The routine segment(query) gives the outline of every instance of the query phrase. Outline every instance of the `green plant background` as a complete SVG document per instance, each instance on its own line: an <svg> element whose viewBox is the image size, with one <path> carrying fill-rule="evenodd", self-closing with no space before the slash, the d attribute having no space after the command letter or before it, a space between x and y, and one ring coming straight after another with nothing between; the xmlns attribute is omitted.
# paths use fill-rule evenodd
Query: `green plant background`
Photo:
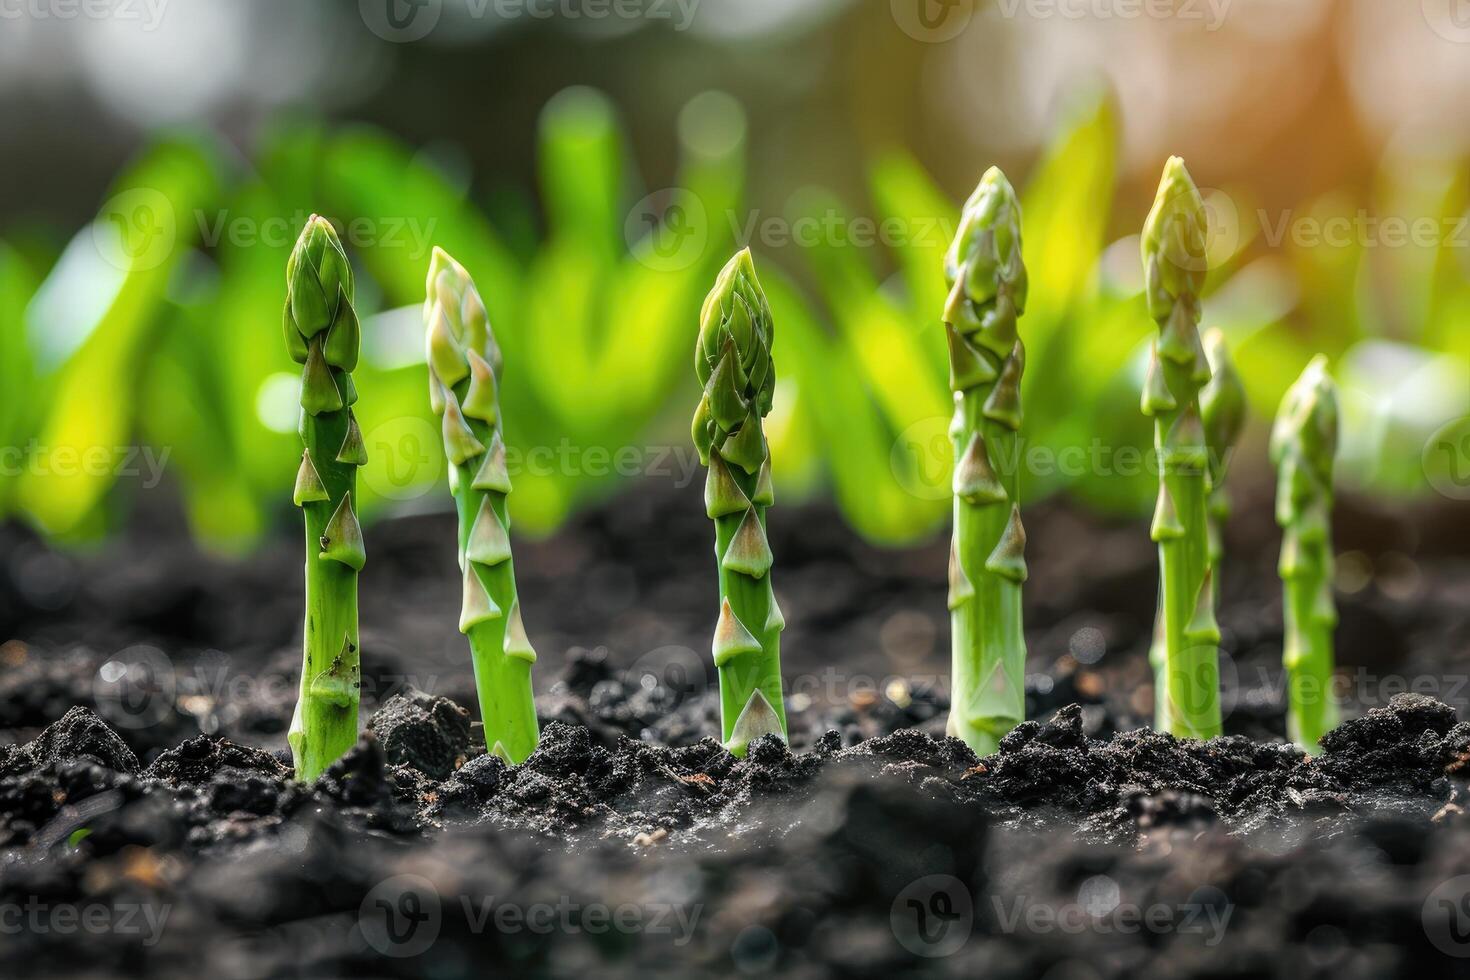
<svg viewBox="0 0 1470 980"><path fill-rule="evenodd" d="M627 449L649 464L690 449L685 419L695 397L687 368L701 300L716 270L743 240L750 147L743 107L717 91L696 95L665 122L678 156L674 187L651 195L610 98L581 86L558 93L540 113L535 186L486 196L453 167L381 130L280 119L257 141L252 160L197 131L162 135L119 176L94 220L68 240L13 229L0 244L0 399L0 516L17 516L63 542L92 542L120 526L137 500L137 481L108 467L64 466L64 451L142 445L161 455L197 537L214 549L244 551L291 516L289 490L296 463L294 370L281 351L282 270L299 225L313 211L334 219L357 266L365 337L358 410L371 457L360 484L365 517L445 505L444 464L428 404L417 313L432 243L453 252L477 278L509 363L502 399L512 451L549 450L571 460L517 474L517 530L542 535L626 482L602 462ZM839 229L769 254L753 244L774 312L780 384L769 431L782 502L829 494L855 531L880 544L907 543L933 533L948 520L948 464L942 261L959 205L909 152L895 145L868 160L865 196L810 186L790 196L784 226ZM1351 488L1403 497L1429 492L1420 455L1431 432L1470 408L1470 275L1452 242L1382 251L1363 244L1327 248L1261 243L1248 187L1213 192L1222 221L1214 246L1205 325L1224 329L1246 382L1255 426L1243 449L1242 470L1262 467L1264 422L1313 352L1329 354L1344 391L1343 481ZM1032 302L1022 325L1029 352L1026 386L1027 501L1062 493L1107 512L1146 513L1155 477L1084 462L1059 473L1047 460L1086 460L1093 447L1147 449L1152 437L1136 403L1150 323L1141 303L1136 237L1110 238L1109 229L1139 226L1144 215L1118 214L1119 124L1107 94L1079 91L1038 163L1020 178ZM1371 193L1384 212L1456 219L1468 206L1464 160L1387 157ZM1355 202L1332 194L1307 206L1315 219L1353 214ZM861 241L852 215L895 232ZM366 218L378 223L355 242L349 222Z"/></svg>

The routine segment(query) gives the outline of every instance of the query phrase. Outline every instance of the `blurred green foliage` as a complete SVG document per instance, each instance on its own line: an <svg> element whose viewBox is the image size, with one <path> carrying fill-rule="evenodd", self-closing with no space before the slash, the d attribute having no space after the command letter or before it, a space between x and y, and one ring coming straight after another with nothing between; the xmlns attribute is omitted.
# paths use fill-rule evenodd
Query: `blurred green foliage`
<svg viewBox="0 0 1470 980"><path fill-rule="evenodd" d="M418 311L432 244L458 256L479 281L508 364L502 396L510 448L521 455L514 514L522 529L542 533L618 485L619 451L633 469L680 471L665 448L689 455L687 367L702 297L744 225L745 117L732 99L713 92L694 97L679 116L675 189L647 195L613 106L595 91L571 88L545 107L539 134L539 213L519 193L475 195L456 168L375 129L328 130L302 119L277 123L247 162L225 146L192 135L163 139L120 177L95 221L61 249L15 232L0 252L0 516L14 512L61 539L87 540L118 525L143 469L132 446L146 446L174 480L196 533L215 547L243 549L292 513L288 496L297 459L295 371L279 350L286 258L300 226L312 212L333 218L357 267L365 335L358 410L371 458L361 477L362 512L449 505L441 451L428 404ZM776 320L777 406L768 426L781 491L797 497L829 490L858 533L891 544L924 536L947 521L950 465L942 263L959 207L908 153L892 149L871 163L869 194L876 240L852 235L854 205L819 187L794 194L783 217L789 226L829 229L760 265ZM1449 234L1429 245L1384 249L1356 238L1346 243L1267 242L1246 194L1209 192L1215 231L1205 323L1225 330L1247 384L1258 431L1313 352L1332 357L1344 389L1344 475L1373 490L1410 494L1425 488L1419 451L1434 428L1470 411L1470 258ZM1114 213L1118 123L1108 98L1091 96L1066 117L1022 193L1032 304L1024 318L1027 499L1065 491L1096 507L1135 512L1152 503L1154 475L1119 464L1119 450L1146 451L1152 439L1137 396L1151 323L1144 314L1136 237L1109 241L1109 229L1139 224ZM1385 212L1436 216L1451 228L1468 204L1462 161L1390 158L1375 196ZM1288 218L1320 222L1354 213L1353 201L1331 196Z"/></svg>

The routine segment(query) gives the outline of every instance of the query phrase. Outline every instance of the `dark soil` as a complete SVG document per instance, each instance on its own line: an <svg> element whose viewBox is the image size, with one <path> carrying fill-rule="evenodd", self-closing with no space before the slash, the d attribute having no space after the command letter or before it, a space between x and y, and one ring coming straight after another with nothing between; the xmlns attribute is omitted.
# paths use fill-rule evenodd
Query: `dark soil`
<svg viewBox="0 0 1470 980"><path fill-rule="evenodd" d="M545 727L541 749L518 768L485 755L461 636L450 522L436 516L372 527L363 586L364 734L357 747L313 786L292 781L284 750L299 657L299 559L284 542L244 565L202 558L173 526L143 524L107 553L80 559L55 554L15 527L0 536L0 794L0 972L7 976L374 976L811 974L889 975L906 972L1077 980L1123 977L1470 977L1470 877L1470 724L1464 680L1470 658L1470 523L1449 509L1396 516L1343 506L1339 521L1345 722L1315 760L1281 742L1280 620L1269 511L1249 497L1233 530L1221 621L1226 630L1228 737L1197 744L1142 730L1152 701L1145 655L1154 596L1152 547L1137 524L1111 526L1052 505L1030 513L1030 721L983 761L941 732L945 707L944 543L895 554L861 547L828 512L791 507L773 518L793 747L765 738L738 761L718 747L707 650L713 578L702 511L681 495L627 496L548 542L519 544L517 560Z"/></svg>

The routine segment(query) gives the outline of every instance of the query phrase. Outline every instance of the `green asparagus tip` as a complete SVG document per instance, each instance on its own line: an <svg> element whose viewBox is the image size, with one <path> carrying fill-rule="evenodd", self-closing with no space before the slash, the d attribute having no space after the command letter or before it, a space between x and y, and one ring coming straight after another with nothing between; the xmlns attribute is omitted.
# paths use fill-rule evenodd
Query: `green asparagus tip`
<svg viewBox="0 0 1470 980"><path fill-rule="evenodd" d="M1338 443L1338 410L1335 386L1328 371L1328 358L1320 354L1313 358L1285 397L1273 428L1270 450L1273 462L1279 467L1289 453L1299 450L1303 459L1316 474L1330 474Z"/></svg>
<svg viewBox="0 0 1470 980"><path fill-rule="evenodd" d="M1197 293L1208 266L1206 250L1207 218L1203 198L1180 157L1170 157L1164 169L1154 203L1143 228L1141 248L1151 312L1157 320L1161 289L1173 298L1184 292Z"/></svg>
<svg viewBox="0 0 1470 980"><path fill-rule="evenodd" d="M1021 209L1013 187L1000 169L992 167L985 173L963 209L960 226L945 258L945 274L951 290L941 317L958 336L970 342L968 347L951 337L951 378L965 390L993 379L994 359L978 360L976 348L984 348L1001 360L1009 356L1017 343L1016 318L1024 312L1029 284L1021 255Z"/></svg>
<svg viewBox="0 0 1470 980"><path fill-rule="evenodd" d="M522 618L513 568L508 498L511 490L498 394L502 362L484 303L467 269L442 248L434 248L427 275L424 314L431 409L440 416L445 454L450 464L449 486L459 515L459 555L464 584L459 629L468 639L487 747L510 764L520 763L535 749L539 736L529 669L537 659Z"/></svg>
<svg viewBox="0 0 1470 980"><path fill-rule="evenodd" d="M690 430L701 459L709 467L705 493L706 511L715 523L721 606L712 646L713 661L720 674L722 740L733 754L742 755L749 742L763 734L785 735L779 653L780 634L785 625L770 584L773 559L766 534L766 510L772 503L769 449L762 430L762 419L771 411L776 377L771 355L773 328L770 308L756 275L750 250L742 248L722 269L702 308L695 357L696 373L703 390Z"/></svg>

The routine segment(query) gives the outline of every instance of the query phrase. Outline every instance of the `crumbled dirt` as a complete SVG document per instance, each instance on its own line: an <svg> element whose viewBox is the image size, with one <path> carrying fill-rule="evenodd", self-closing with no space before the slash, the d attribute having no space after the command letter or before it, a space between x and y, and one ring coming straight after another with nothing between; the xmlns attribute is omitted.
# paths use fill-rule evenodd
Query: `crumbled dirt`
<svg viewBox="0 0 1470 980"><path fill-rule="evenodd" d="M394 975L453 974L472 942L478 963L512 963L529 972L559 972L569 961L608 972L819 966L876 975L916 964L903 895L933 900L931 879L971 904L968 940L937 964L957 974L991 962L987 975L1040 977L1075 954L1093 976L1289 976L1264 944L1327 941L1335 963L1365 963L1354 976L1398 976L1433 959L1414 896L1470 861L1466 779L1451 773L1470 752L1470 726L1434 700L1406 694L1335 731L1318 758L1233 735L1198 744L1143 730L1098 741L1084 735L1078 706L1020 727L983 761L959 741L904 728L845 749L835 729L798 754L769 736L736 761L711 738L678 749L623 738L606 748L585 728L551 721L535 754L519 767L481 753L438 779L438 755L393 763L378 736L412 715L418 741L438 746L464 739L463 715L414 694L374 716L358 745L313 785L299 784L273 755L208 735L185 741L140 773L134 756L95 714L79 707L8 755L0 785L0 818L7 829L0 905L146 906L173 919L156 937L108 933L74 945L41 930L0 938L20 976L131 965L159 976L208 969L232 975L375 971ZM1121 902L1120 895L1179 919L1214 912L1225 957L1205 956L1216 933L1175 928L1157 944L1117 950L1115 960L1096 960L1090 942L1120 946L1117 936L1084 930L1089 938L1007 926L1015 911ZM510 926L479 931L476 903L499 901L529 907L631 905L639 916L707 916L685 945L650 927L604 944L580 929L551 937ZM418 957L384 959L365 937L361 910L372 895L427 883L440 900L440 940ZM1297 936L1282 921L1319 922Z"/></svg>
<svg viewBox="0 0 1470 980"><path fill-rule="evenodd" d="M1344 722L1314 759L1281 741L1279 610L1270 532L1247 516L1234 531L1221 615L1235 681L1227 687L1227 736L1199 744L1140 729L1151 699L1145 657L1154 592L1151 549L1137 525L1107 526L1054 507L1032 518L1027 721L984 760L944 734L943 544L896 554L869 551L820 510L773 522L790 686L791 747L766 737L738 761L718 746L713 677L704 671L712 578L702 511L651 493L593 513L557 540L517 548L522 593L537 647L542 746L519 767L485 755L463 641L454 630L454 556L443 518L413 518L372 528L363 604L364 732L357 746L310 786L293 780L283 738L296 694L300 612L291 546L282 545L243 565L204 559L170 531L146 527L149 550L77 560L50 553L17 528L0 531L0 970L7 976L379 976L946 975L1049 979L1470 977L1470 752L1470 714L1451 682L1470 662L1470 570L1462 533L1435 514L1385 535L1385 515L1346 512L1338 542L1387 572L1340 594L1344 671L1433 681L1431 693L1387 697L1388 683L1351 687Z"/></svg>

